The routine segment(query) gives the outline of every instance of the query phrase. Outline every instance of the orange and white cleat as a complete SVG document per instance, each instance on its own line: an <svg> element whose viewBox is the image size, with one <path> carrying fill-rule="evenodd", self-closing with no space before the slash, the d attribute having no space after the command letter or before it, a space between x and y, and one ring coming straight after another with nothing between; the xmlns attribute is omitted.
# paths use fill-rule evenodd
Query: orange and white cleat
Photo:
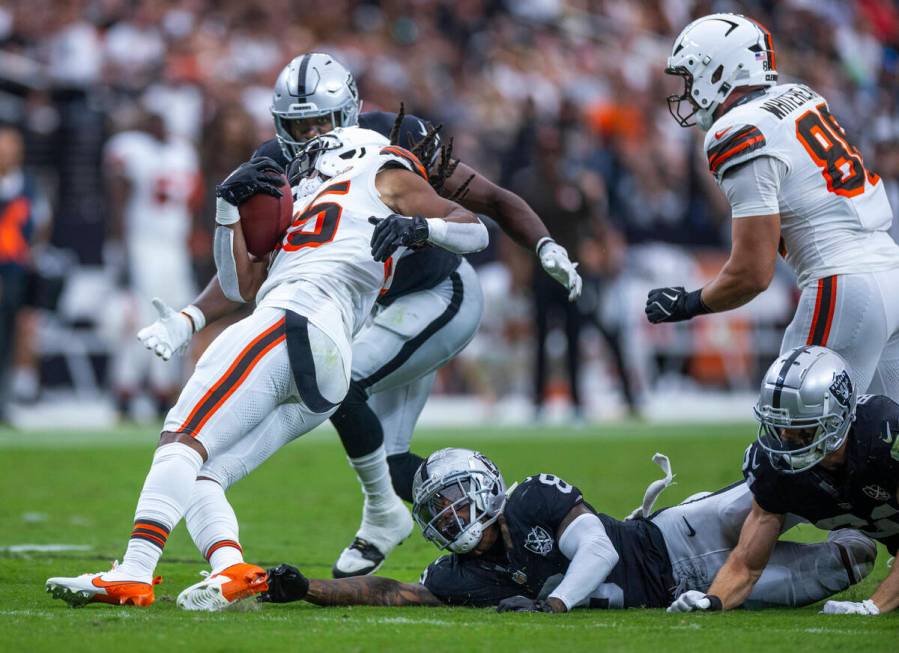
<svg viewBox="0 0 899 653"><path fill-rule="evenodd" d="M177 598L177 604L181 609L197 611L219 611L239 601L268 590L266 572L262 567L246 563L237 563L213 574L207 574L203 580L183 590Z"/></svg>
<svg viewBox="0 0 899 653"><path fill-rule="evenodd" d="M90 603L101 603L146 607L154 603L154 591L153 586L161 582L163 578L156 576L150 583L131 579L118 579L115 563L111 572L85 574L75 577L51 577L46 582L46 590L54 598L63 600L71 607L81 607ZM111 579L104 579L103 576L111 576Z"/></svg>

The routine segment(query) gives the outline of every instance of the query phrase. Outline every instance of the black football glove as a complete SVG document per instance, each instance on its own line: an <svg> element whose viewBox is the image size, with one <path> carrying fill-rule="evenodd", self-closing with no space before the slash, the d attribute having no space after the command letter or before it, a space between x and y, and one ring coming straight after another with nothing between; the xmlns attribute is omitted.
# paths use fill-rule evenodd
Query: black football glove
<svg viewBox="0 0 899 653"><path fill-rule="evenodd" d="M648 320L652 323L687 321L697 315L709 313L712 311L702 302L700 289L687 293L683 287L665 287L651 290L648 295L645 310Z"/></svg>
<svg viewBox="0 0 899 653"><path fill-rule="evenodd" d="M238 166L226 179L216 186L216 196L221 198L230 204L237 206L256 194L263 193L278 198L282 197L279 175L283 174L283 170L279 164L269 157L257 157Z"/></svg>
<svg viewBox="0 0 899 653"><path fill-rule="evenodd" d="M374 260L384 262L401 246L414 248L426 245L429 234L429 227L424 217L416 216L410 218L396 214L392 214L383 220L373 216L369 218L369 223L376 225L371 240L371 249Z"/></svg>
<svg viewBox="0 0 899 653"><path fill-rule="evenodd" d="M267 578L268 590L257 595L257 602L263 602L284 603L303 600L308 593L310 582L296 567L286 564L267 570Z"/></svg>
<svg viewBox="0 0 899 653"><path fill-rule="evenodd" d="M497 613L512 612L553 612L552 608L547 602L538 600L531 599L521 595L515 596L504 599L497 605Z"/></svg>

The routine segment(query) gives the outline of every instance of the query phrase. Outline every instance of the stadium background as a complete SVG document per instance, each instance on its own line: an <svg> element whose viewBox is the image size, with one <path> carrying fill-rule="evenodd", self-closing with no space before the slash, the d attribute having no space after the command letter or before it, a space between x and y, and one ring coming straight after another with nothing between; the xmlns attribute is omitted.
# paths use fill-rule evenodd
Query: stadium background
<svg viewBox="0 0 899 653"><path fill-rule="evenodd" d="M899 17L895 3L791 0L780 2L489 0L362 2L338 0L305 1L12 0L0 6L0 122L24 139L24 170L36 186L28 252L0 240L0 268L40 268L45 282L31 286L24 305L3 308L16 314L16 344L4 338L8 419L19 425L114 423L108 359L119 342L141 326L136 307L150 297L127 297L109 236L109 165L103 149L114 133L135 127L146 112L160 113L171 137L186 140L198 157L201 181L188 207L194 223L188 240L198 285L214 274L210 250L214 185L274 131L268 109L271 87L280 68L298 53L319 49L333 54L355 73L366 110L396 110L402 100L408 111L443 125L459 157L541 207L542 218L579 263L587 287L574 315L550 310L545 394L547 421L618 418L630 412L657 419L748 417L751 395L791 316L795 294L791 273L782 265L770 290L741 310L684 324L649 327L642 312L646 289L671 283L702 284L727 255L729 209L705 168L699 131L678 129L663 100L671 88L661 72L674 35L693 17L720 10L741 11L762 21L774 33L781 81L804 80L822 93L889 190L895 208L899 208L899 116L897 112ZM492 227L491 247L474 257L488 301L480 334L468 349L442 372L425 421L464 416L482 423L528 421L533 414L535 355L534 259ZM570 332L576 344L582 413L572 409L565 336ZM138 401L130 416L151 419L154 411ZM0 235L17 228L4 213ZM468 397L466 412L445 397ZM194 357L216 330L196 339Z"/></svg>

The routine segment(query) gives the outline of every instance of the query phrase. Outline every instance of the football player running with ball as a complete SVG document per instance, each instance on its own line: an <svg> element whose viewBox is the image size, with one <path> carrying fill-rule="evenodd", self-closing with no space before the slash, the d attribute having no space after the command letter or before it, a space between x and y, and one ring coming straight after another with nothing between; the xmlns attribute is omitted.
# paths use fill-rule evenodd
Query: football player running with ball
<svg viewBox="0 0 899 653"><path fill-rule="evenodd" d="M381 134L351 126L307 142L292 166L291 177L296 187L295 218L270 262L253 260L247 252L237 205L258 191L278 195L279 178L267 173L259 161L244 164L217 187L215 250L220 285L227 296L256 302L254 313L222 332L204 353L167 419L136 507L134 526L122 564L105 573L47 579L47 591L73 605L97 602L146 606L153 602L154 572L172 528L189 512L191 536L212 565L212 574L177 597L180 607L215 610L265 589L266 570L244 562L234 513L224 496L224 489L249 473L285 444L317 426L333 414L349 389L353 340L391 276L390 265L373 259L371 243L376 223L397 215L426 215L444 223L441 238L431 234L429 241L461 253L486 247L488 231L473 213L436 194L415 157L391 147Z"/></svg>
<svg viewBox="0 0 899 653"><path fill-rule="evenodd" d="M552 474L536 474L507 490L499 469L481 453L455 448L433 452L416 473L414 515L426 538L450 553L430 564L417 584L370 576L332 580L306 579L298 569L285 564L269 571L267 592L259 597L259 601L284 602L303 600L323 606L360 605L399 606L496 606L499 611L565 612L577 607L609 609L638 607L657 608L668 606L678 589L707 587L732 548L751 504L751 495L742 481L714 493L703 493L647 517L659 493L673 480L668 459L658 454L653 459L666 471L666 478L652 483L634 517L621 521L593 510L577 488ZM789 607L809 604L842 590L867 575L873 567L875 549L871 540L852 531L841 531L828 541L817 544L777 543L773 555L778 563L766 571L750 597L755 607ZM798 521L782 524L784 531Z"/></svg>
<svg viewBox="0 0 899 653"><path fill-rule="evenodd" d="M730 609L742 605L758 580L772 565L771 553L788 512L826 530L852 528L884 544L895 557L899 544L899 405L885 396L871 395L857 396L846 361L830 349L808 345L790 351L773 363L765 375L755 413L760 424L757 441L746 450L742 471L753 497L751 511L746 519L737 546L707 591L688 591L680 595L668 611L675 612ZM860 602L828 601L822 610L826 614L876 615L899 608L899 564L895 566L869 599Z"/></svg>
<svg viewBox="0 0 899 653"><path fill-rule="evenodd" d="M772 278L778 251L794 269L802 295L794 317L783 337L781 354L803 344L827 346L845 357L858 390L899 398L899 269L899 247L888 233L893 215L882 180L865 163L821 95L801 84L777 84L776 59L770 32L756 22L736 14L712 14L688 24L675 41L665 73L683 78L684 91L668 98L670 111L683 128L696 124L706 132L705 147L710 170L732 206L732 247L729 259L712 282L688 293L682 286L652 289L646 303L646 313L651 323L684 321L701 314L725 311L745 304L767 288Z"/></svg>
<svg viewBox="0 0 899 653"><path fill-rule="evenodd" d="M331 418L362 487L364 496L363 518L351 544L342 551L332 570L337 578L375 572L390 552L413 531L413 522L401 499L411 501L412 476L423 460L410 451L412 435L440 367L457 355L475 335L484 308L478 277L471 265L456 252L429 246L430 237L440 239L444 230L442 222L413 217L392 216L378 226L375 256L384 261L398 242L415 247L393 257L395 271L392 286L381 296L369 323L354 337L351 382L346 398ZM272 106L276 136L258 147L254 157L266 157L285 169L308 140L338 127L357 125L389 137L406 150L415 150L428 140L439 146L433 128L418 117L384 112L364 112L352 74L329 54L312 53L297 56L284 68L275 83ZM518 244L534 250L546 272L568 289L570 301L579 296L582 282L565 249L555 243L538 216L519 196L490 182L475 170L451 158L451 153L433 145L421 162L442 195L457 199L466 209L492 217ZM224 295L217 279L183 312L196 318L192 323L173 309L138 335L145 345L166 359L186 347L195 331L239 307ZM209 488L210 497L220 490Z"/></svg>

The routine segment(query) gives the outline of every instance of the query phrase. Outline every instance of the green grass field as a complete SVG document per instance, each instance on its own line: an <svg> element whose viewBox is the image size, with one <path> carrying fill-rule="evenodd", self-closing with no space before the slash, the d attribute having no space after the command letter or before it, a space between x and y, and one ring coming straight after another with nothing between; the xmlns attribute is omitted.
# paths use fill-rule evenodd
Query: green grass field
<svg viewBox="0 0 899 653"><path fill-rule="evenodd" d="M899 651L899 613L876 618L818 615L816 607L797 610L673 616L660 610L580 611L568 615L498 614L486 609L413 608L401 609L351 608L325 609L305 604L260 607L248 604L218 615L186 613L176 609L174 598L205 566L182 526L172 535L159 570L165 582L156 588L158 601L147 610L94 605L73 611L43 592L46 577L105 570L124 551L136 501L157 435L149 429L97 434L0 432L0 651L242 651L246 650L377 651L653 651ZM753 427L622 424L568 432L562 429L427 431L418 434L414 449L422 455L447 444L477 448L499 463L509 483L536 472L552 472L579 486L593 506L620 518L639 503L646 484L661 474L649 459L656 450L670 455L678 482L661 496L659 506L674 503L699 490L712 490L738 478L742 452L754 432ZM308 576L327 576L335 556L356 532L361 494L334 435L316 433L286 448L229 494L241 523L241 540L248 560L264 564L288 561L298 565ZM416 534L393 554L379 573L412 582L438 552ZM863 584L847 591L843 598L863 599L886 574L886 553L882 548L876 570ZM18 551L13 547L37 544L81 545L85 549L49 553ZM793 539L819 539L820 532L807 528L789 533Z"/></svg>

